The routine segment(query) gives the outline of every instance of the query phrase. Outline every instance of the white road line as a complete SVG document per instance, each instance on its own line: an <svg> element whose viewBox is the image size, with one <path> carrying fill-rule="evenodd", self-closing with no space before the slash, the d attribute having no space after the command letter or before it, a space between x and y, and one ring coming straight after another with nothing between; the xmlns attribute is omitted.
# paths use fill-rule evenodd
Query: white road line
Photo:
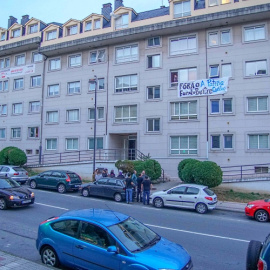
<svg viewBox="0 0 270 270"><path fill-rule="evenodd" d="M177 231L186 233L200 235L210 237L219 238L229 240L244 242L248 243L250 242L249 240L235 239L237 238L224 237L216 235L207 234L195 232L183 230L177 229L166 227L159 226L150 224L144 224L151 227L159 228L167 230Z"/></svg>
<svg viewBox="0 0 270 270"><path fill-rule="evenodd" d="M35 204L44 206L54 208L65 210L69 210L70 209L55 206L46 204L39 203L35 203Z"/></svg>

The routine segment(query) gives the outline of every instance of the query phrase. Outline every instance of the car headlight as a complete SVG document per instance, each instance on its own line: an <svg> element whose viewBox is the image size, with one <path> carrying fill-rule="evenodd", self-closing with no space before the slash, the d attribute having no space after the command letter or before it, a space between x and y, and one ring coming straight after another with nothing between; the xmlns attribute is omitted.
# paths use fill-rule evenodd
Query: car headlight
<svg viewBox="0 0 270 270"><path fill-rule="evenodd" d="M254 206L254 204L248 204L247 207L249 208L253 208Z"/></svg>
<svg viewBox="0 0 270 270"><path fill-rule="evenodd" d="M30 195L32 199L33 198L35 197L34 192L30 192L32 193Z"/></svg>
<svg viewBox="0 0 270 270"><path fill-rule="evenodd" d="M18 196L11 195L9 198L11 200L19 200L21 198Z"/></svg>

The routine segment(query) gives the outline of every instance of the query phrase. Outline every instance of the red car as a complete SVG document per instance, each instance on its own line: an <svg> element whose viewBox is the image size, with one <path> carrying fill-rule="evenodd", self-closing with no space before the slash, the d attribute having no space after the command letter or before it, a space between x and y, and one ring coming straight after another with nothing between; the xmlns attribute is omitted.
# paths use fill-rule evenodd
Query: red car
<svg viewBox="0 0 270 270"><path fill-rule="evenodd" d="M249 202L245 208L245 213L247 216L255 218L257 221L261 222L265 222L269 220L270 212L270 199L267 199L263 200L258 200L250 202Z"/></svg>

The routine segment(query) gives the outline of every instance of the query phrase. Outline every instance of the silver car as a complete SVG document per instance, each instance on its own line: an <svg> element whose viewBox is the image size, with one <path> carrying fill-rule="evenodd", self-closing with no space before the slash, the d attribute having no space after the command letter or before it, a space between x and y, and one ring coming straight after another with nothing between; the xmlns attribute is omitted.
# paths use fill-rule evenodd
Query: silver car
<svg viewBox="0 0 270 270"><path fill-rule="evenodd" d="M159 208L165 206L169 206L181 208L195 209L198 213L203 214L210 210L215 209L217 202L217 197L215 193L206 186L193 184L181 184L170 189L153 193L150 197L150 201L155 207Z"/></svg>
<svg viewBox="0 0 270 270"><path fill-rule="evenodd" d="M0 177L9 177L14 180L21 184L23 184L27 182L29 178L28 173L26 170L21 167L12 165L0 165Z"/></svg>

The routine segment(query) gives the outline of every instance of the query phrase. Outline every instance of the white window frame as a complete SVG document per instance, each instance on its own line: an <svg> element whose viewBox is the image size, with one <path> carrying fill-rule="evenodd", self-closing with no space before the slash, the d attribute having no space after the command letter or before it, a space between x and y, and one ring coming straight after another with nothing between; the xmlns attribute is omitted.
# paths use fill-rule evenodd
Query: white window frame
<svg viewBox="0 0 270 270"><path fill-rule="evenodd" d="M267 96L255 96L253 97L247 97L247 112L250 113L255 113L268 112L269 110L269 97ZM256 106L255 110L252 110L250 107L252 104L249 103L253 100L256 104L255 105ZM264 107L265 105L266 107L261 109L261 107ZM263 102L264 104L260 103ZM254 105L252 106L254 107Z"/></svg>
<svg viewBox="0 0 270 270"><path fill-rule="evenodd" d="M96 119L97 121L101 121L105 120L105 108L103 107L97 107L97 112L96 110L97 115L97 119ZM95 108L89 108L88 111L88 121L93 121L95 120L94 116L92 118L92 114L96 113L95 112Z"/></svg>
<svg viewBox="0 0 270 270"><path fill-rule="evenodd" d="M115 30L126 28L128 28L129 24L129 13L124 13L126 14L122 14L116 17L115 20Z"/></svg>
<svg viewBox="0 0 270 270"><path fill-rule="evenodd" d="M55 59L50 59L49 62L49 71L51 71L60 70L61 68L61 58L53 58Z"/></svg>
<svg viewBox="0 0 270 270"><path fill-rule="evenodd" d="M57 111L47 111L46 114L46 123L51 124L59 123L59 111L55 110Z"/></svg>
<svg viewBox="0 0 270 270"><path fill-rule="evenodd" d="M33 101L29 102L29 113L39 113L40 111L40 101Z"/></svg>
<svg viewBox="0 0 270 270"><path fill-rule="evenodd" d="M197 34L191 34L189 35L176 37L170 38L169 42L170 46L169 45L170 56L174 56L188 54L192 54L197 53L198 49L198 39ZM174 44L175 48L177 45L177 50L176 48L172 49L173 45ZM194 45L194 41L195 43L195 48Z"/></svg>
<svg viewBox="0 0 270 270"><path fill-rule="evenodd" d="M232 3L231 2L231 0L221 0L221 5L228 4Z"/></svg>
<svg viewBox="0 0 270 270"><path fill-rule="evenodd" d="M105 62L106 52L106 50L104 49L97 49L99 50L92 51L90 52L89 61L90 64L100 63Z"/></svg>
<svg viewBox="0 0 270 270"><path fill-rule="evenodd" d="M94 30L101 29L101 19L97 19L95 20L94 21Z"/></svg>
<svg viewBox="0 0 270 270"><path fill-rule="evenodd" d="M72 25L67 27L66 30L66 35L69 36L78 34L78 25L76 24L77 25Z"/></svg>
<svg viewBox="0 0 270 270"><path fill-rule="evenodd" d="M21 35L21 30L22 29L18 28L13 30L12 31L11 37L14 38L22 36Z"/></svg>
<svg viewBox="0 0 270 270"><path fill-rule="evenodd" d="M47 32L46 33L46 39L47 41L52 40L57 38L57 30L52 30Z"/></svg>
<svg viewBox="0 0 270 270"><path fill-rule="evenodd" d="M85 22L85 31L92 31L93 25L93 24L92 20ZM91 27L89 27L90 24Z"/></svg>
<svg viewBox="0 0 270 270"><path fill-rule="evenodd" d="M154 37L148 38L147 43L147 47L149 48L156 47L160 47L161 45L161 37L159 36Z"/></svg>
<svg viewBox="0 0 270 270"><path fill-rule="evenodd" d="M160 100L161 98L161 89L160 85L155 85L157 86L148 86L147 89L147 100ZM152 95L152 99L151 97ZM150 93L151 92L153 93Z"/></svg>
<svg viewBox="0 0 270 270"><path fill-rule="evenodd" d="M21 127L13 127L15 128L11 128L11 139L21 139Z"/></svg>
<svg viewBox="0 0 270 270"><path fill-rule="evenodd" d="M51 84L53 85L48 85L48 97L52 97L59 96L60 94L60 85L58 84Z"/></svg>
<svg viewBox="0 0 270 270"><path fill-rule="evenodd" d="M232 44L232 28L225 28L227 29L216 30L208 31L207 36L208 34L208 47L214 47L223 46L227 46ZM224 35L227 33L229 33L229 38L228 42L225 42L224 37ZM215 35L216 37L215 43L214 44L214 39L212 42L210 37Z"/></svg>
<svg viewBox="0 0 270 270"><path fill-rule="evenodd" d="M129 45L118 47L115 48L115 63L118 64L130 62L138 61L139 57L139 48L138 44L131 44L133 45Z"/></svg>
<svg viewBox="0 0 270 270"><path fill-rule="evenodd" d="M247 61L245 63L245 77L261 76L265 76L268 75L268 62L265 58L264 60ZM265 65L265 73L263 72L259 72L260 70L258 66L260 63L264 63ZM253 68L254 74L248 74L247 67L248 64L253 65L253 66L250 67ZM264 71L263 69L262 71Z"/></svg>
<svg viewBox="0 0 270 270"><path fill-rule="evenodd" d="M12 106L12 114L15 115L19 115L23 114L23 104L21 103L13 103Z"/></svg>
<svg viewBox="0 0 270 270"><path fill-rule="evenodd" d="M6 58L1 58L0 61L0 69L6 68L10 67L10 58L8 57L4 57Z"/></svg>
<svg viewBox="0 0 270 270"><path fill-rule="evenodd" d="M70 109L66 111L66 121L70 123L73 122L79 122L80 120L80 110L78 109Z"/></svg>
<svg viewBox="0 0 270 270"><path fill-rule="evenodd" d="M96 149L104 149L104 141L103 137L96 137L96 142L95 140L96 146L95 150ZM94 143L94 137L88 137L88 150L93 150L94 148L94 144L92 148L91 146L91 140L93 145ZM102 146L101 148L100 146L100 142Z"/></svg>
<svg viewBox="0 0 270 270"><path fill-rule="evenodd" d="M36 24L29 25L28 28L29 34L37 33L38 31L38 23L34 23Z"/></svg>
<svg viewBox="0 0 270 270"><path fill-rule="evenodd" d="M192 15L191 14L191 1L189 0L185 0L187 1L175 2L174 5L174 18L180 18L188 16ZM180 9L181 11L177 13L176 14L176 9Z"/></svg>
<svg viewBox="0 0 270 270"><path fill-rule="evenodd" d="M146 121L146 129L147 133L160 133L161 131L161 119L159 118L147 118ZM157 123L158 127L156 125Z"/></svg>
<svg viewBox="0 0 270 270"><path fill-rule="evenodd" d="M65 143L66 147L66 150L70 151L74 151L79 150L79 138L67 138L65 139L66 145ZM69 147L69 143L70 141L71 145Z"/></svg>
<svg viewBox="0 0 270 270"><path fill-rule="evenodd" d="M219 4L219 0L208 0L209 2L209 6L215 6Z"/></svg>
<svg viewBox="0 0 270 270"><path fill-rule="evenodd" d="M244 42L248 43L251 42L261 41L266 40L267 31L267 27L266 24L259 24L255 25L245 26L243 28L243 38ZM264 35L262 38L258 37L256 39L256 30L261 29L262 27ZM248 38L248 32L249 30L249 34L253 36L252 38Z"/></svg>
<svg viewBox="0 0 270 270"><path fill-rule="evenodd" d="M33 52L32 55L32 62L35 63L42 62L43 60L43 55L37 52Z"/></svg>
<svg viewBox="0 0 270 270"><path fill-rule="evenodd" d="M138 89L138 75L136 74L130 74L132 75L116 76L115 79L115 93L120 93L137 91ZM119 84L119 88L118 86L117 84Z"/></svg>
<svg viewBox="0 0 270 270"><path fill-rule="evenodd" d="M57 138L47 138L46 140L45 138L46 144L46 150L48 151L57 150L57 142L58 142Z"/></svg>
<svg viewBox="0 0 270 270"><path fill-rule="evenodd" d="M147 58L147 69L152 69L161 68L161 54L155 54L153 55L148 55Z"/></svg>
<svg viewBox="0 0 270 270"><path fill-rule="evenodd" d="M0 38L0 41L5 41L6 39L6 32L1 32L0 36L1 34Z"/></svg>
<svg viewBox="0 0 270 270"><path fill-rule="evenodd" d="M97 82L94 80L89 80L89 86L88 91L91 92L95 91L95 87L97 87L97 91L98 90L100 91L105 90L105 78L99 78L98 77Z"/></svg>
<svg viewBox="0 0 270 270"><path fill-rule="evenodd" d="M170 121L181 120L197 120L198 118L198 104L197 100L194 100L192 101L171 102L170 105Z"/></svg>
<svg viewBox="0 0 270 270"><path fill-rule="evenodd" d="M28 138L35 139L39 138L39 127L28 127ZM30 136L33 134L35 136Z"/></svg>
<svg viewBox="0 0 270 270"><path fill-rule="evenodd" d="M120 124L127 123L137 123L138 119L138 106L136 105L125 105L121 106L115 106L114 109L114 123ZM136 112L136 116L132 110L132 109Z"/></svg>
<svg viewBox="0 0 270 270"><path fill-rule="evenodd" d="M69 67L77 67L82 65L82 55L80 54L75 54L77 55L72 55L68 56L68 63Z"/></svg>
<svg viewBox="0 0 270 270"><path fill-rule="evenodd" d="M5 81L0 81L0 92L3 92L8 91L8 80L3 80Z"/></svg>
<svg viewBox="0 0 270 270"><path fill-rule="evenodd" d="M38 76L31 76L31 87L34 87L32 88L37 87L41 87L41 82L42 84L41 79L41 75L36 75Z"/></svg>
<svg viewBox="0 0 270 270"><path fill-rule="evenodd" d="M198 154L198 136L196 135L181 135L179 136L171 136L170 139L170 155L193 155L193 156ZM177 148L172 148L172 140L173 138L178 139L177 145L178 144ZM195 139L195 142L194 142L190 140ZM196 146L196 148L191 146ZM181 141L182 138L182 143Z"/></svg>
<svg viewBox="0 0 270 270"><path fill-rule="evenodd" d="M6 139L6 128L2 128L1 126L0 131L0 140Z"/></svg>
<svg viewBox="0 0 270 270"><path fill-rule="evenodd" d="M15 66L20 66L25 65L25 54L20 54L22 55L16 55L15 58Z"/></svg>
<svg viewBox="0 0 270 270"><path fill-rule="evenodd" d="M20 90L24 88L24 78L16 78L18 79L14 79L14 90Z"/></svg>
<svg viewBox="0 0 270 270"><path fill-rule="evenodd" d="M7 116L7 104L0 104L0 116Z"/></svg>
<svg viewBox="0 0 270 270"><path fill-rule="evenodd" d="M81 92L81 82L79 81L75 81L73 82L68 82L67 86L68 94L69 95L80 94Z"/></svg>
<svg viewBox="0 0 270 270"><path fill-rule="evenodd" d="M197 67L186 67L188 68L183 68L172 70L170 70L170 87L174 87L178 85L178 82L183 81L189 81L196 80L197 78Z"/></svg>
<svg viewBox="0 0 270 270"><path fill-rule="evenodd" d="M258 134L248 134L248 150L268 150L270 149L269 147L270 143L269 142L269 133L260 133ZM264 143L260 140L264 139L261 137L264 137L267 136L266 147L263 147L260 145ZM254 140L257 140L256 146L257 147L252 147L251 144L251 137L254 137ZM257 136L257 139L256 138Z"/></svg>

